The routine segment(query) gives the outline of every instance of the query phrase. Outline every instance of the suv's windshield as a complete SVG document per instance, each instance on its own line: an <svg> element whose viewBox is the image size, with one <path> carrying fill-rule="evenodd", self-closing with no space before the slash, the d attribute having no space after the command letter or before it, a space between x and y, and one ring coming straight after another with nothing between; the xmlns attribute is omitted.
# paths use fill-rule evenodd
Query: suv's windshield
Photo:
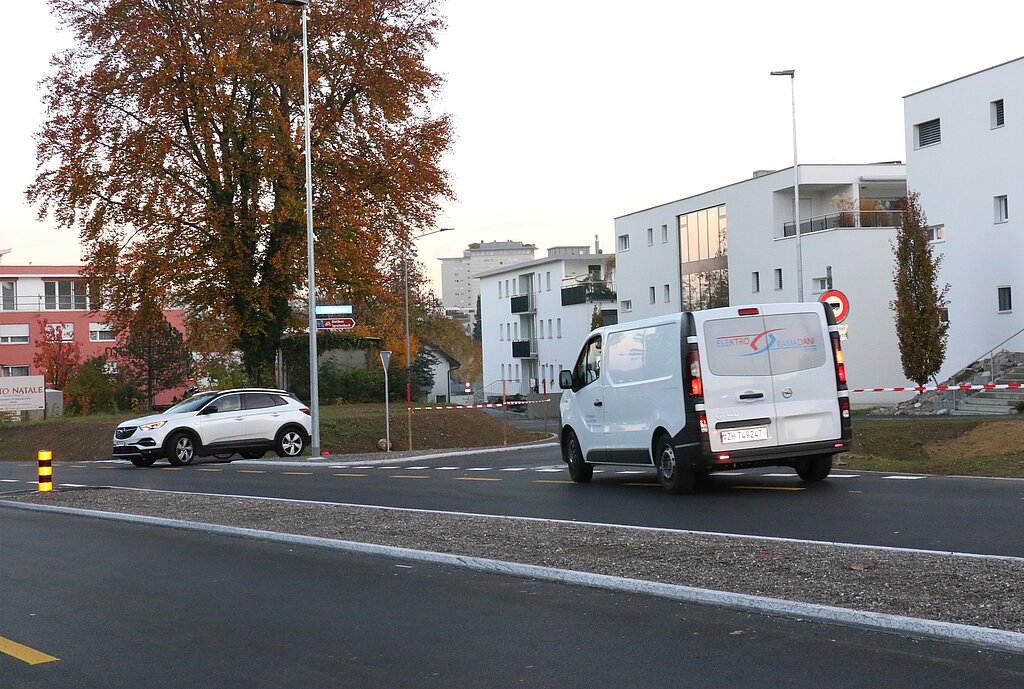
<svg viewBox="0 0 1024 689"><path fill-rule="evenodd" d="M213 392L198 394L167 409L165 413L183 413L195 411L203 406L218 393Z"/></svg>

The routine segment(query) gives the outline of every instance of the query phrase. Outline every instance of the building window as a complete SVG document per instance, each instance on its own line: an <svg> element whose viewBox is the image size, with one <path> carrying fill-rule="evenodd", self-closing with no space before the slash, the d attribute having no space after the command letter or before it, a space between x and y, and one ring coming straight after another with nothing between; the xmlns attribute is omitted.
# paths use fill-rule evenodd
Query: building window
<svg viewBox="0 0 1024 689"><path fill-rule="evenodd" d="M940 323L949 323L949 317L948 308L939 308L939 317Z"/></svg>
<svg viewBox="0 0 1024 689"><path fill-rule="evenodd" d="M505 381L505 364L501 364L501 379Z"/></svg>
<svg viewBox="0 0 1024 689"><path fill-rule="evenodd" d="M649 286L649 304L656 304L656 290L654 286Z"/></svg>
<svg viewBox="0 0 1024 689"><path fill-rule="evenodd" d="M552 319L548 318L548 339L552 339L554 336L552 328Z"/></svg>
<svg viewBox="0 0 1024 689"><path fill-rule="evenodd" d="M780 268L775 268L774 271L774 280L775 290L778 291L783 289L783 270Z"/></svg>
<svg viewBox="0 0 1024 689"><path fill-rule="evenodd" d="M929 243L930 242L941 242L945 240L944 226L942 223L937 225L931 225L926 228Z"/></svg>
<svg viewBox="0 0 1024 689"><path fill-rule="evenodd" d="M543 319L540 319L538 324L539 328L539 339L544 339L544 323Z"/></svg>
<svg viewBox="0 0 1024 689"><path fill-rule="evenodd" d="M4 377L13 376L30 376L30 367L27 365L14 365L10 366L4 365L0 368Z"/></svg>
<svg viewBox="0 0 1024 689"><path fill-rule="evenodd" d="M647 242L648 246L653 246L654 241L653 228L647 228Z"/></svg>
<svg viewBox="0 0 1024 689"><path fill-rule="evenodd" d="M110 342L116 340L116 335L111 326L101 323L89 323L89 339L93 342Z"/></svg>
<svg viewBox="0 0 1024 689"><path fill-rule="evenodd" d="M760 277L758 271L754 271L752 274L752 293L760 293Z"/></svg>
<svg viewBox="0 0 1024 689"><path fill-rule="evenodd" d="M728 289L728 264L727 219L726 206L722 204L677 216L680 249L680 307L684 312L727 306L729 302Z"/></svg>
<svg viewBox="0 0 1024 689"><path fill-rule="evenodd" d="M514 322L513 324L514 330L514 339L517 340L519 339L519 333L518 322Z"/></svg>
<svg viewBox="0 0 1024 689"><path fill-rule="evenodd" d="M632 304L631 300L622 300L620 303L620 307L622 312L627 313L632 311Z"/></svg>
<svg viewBox="0 0 1024 689"><path fill-rule="evenodd" d="M668 225L664 223L661 227L661 243L668 243Z"/></svg>
<svg viewBox="0 0 1024 689"><path fill-rule="evenodd" d="M0 310L16 310L16 282L12 280L10 281L4 281L0 282Z"/></svg>
<svg viewBox="0 0 1024 689"><path fill-rule="evenodd" d="M998 128L1004 126L1004 110L1003 99L1001 99L990 102L991 128Z"/></svg>
<svg viewBox="0 0 1024 689"><path fill-rule="evenodd" d="M914 125L914 134L915 148L921 148L937 144L941 142L941 135L940 118Z"/></svg>
<svg viewBox="0 0 1024 689"><path fill-rule="evenodd" d="M1008 221L1008 197L1004 195L994 197L994 203L995 223L1003 223Z"/></svg>
<svg viewBox="0 0 1024 689"><path fill-rule="evenodd" d="M5 324L0 326L0 344L26 344L30 342L30 328L29 324Z"/></svg>
<svg viewBox="0 0 1024 689"><path fill-rule="evenodd" d="M546 291L550 291L551 289L551 272L547 270L546 275Z"/></svg>
<svg viewBox="0 0 1024 689"><path fill-rule="evenodd" d="M47 332L53 339L53 341L70 342L74 342L75 327L75 323L66 322L62 323L50 323L46 325Z"/></svg>
<svg viewBox="0 0 1024 689"><path fill-rule="evenodd" d="M998 309L1000 313L1007 313L1012 311L1012 300L1011 287L1007 286L998 287Z"/></svg>
<svg viewBox="0 0 1024 689"><path fill-rule="evenodd" d="M562 325L561 318L556 319L557 329L557 338L562 338Z"/></svg>
<svg viewBox="0 0 1024 689"><path fill-rule="evenodd" d="M77 280L44 281L44 308L48 310L86 310L88 306L86 282Z"/></svg>
<svg viewBox="0 0 1024 689"><path fill-rule="evenodd" d="M828 290L828 277L817 277L813 278L812 282L814 293L821 294Z"/></svg>
<svg viewBox="0 0 1024 689"><path fill-rule="evenodd" d="M670 286L668 283L663 286L663 299L665 303L669 303L671 301Z"/></svg>
<svg viewBox="0 0 1024 689"><path fill-rule="evenodd" d="M498 293L499 299L503 298L502 287L502 285L500 281L498 283Z"/></svg>
<svg viewBox="0 0 1024 689"><path fill-rule="evenodd" d="M499 323L499 341L504 341L505 337L504 336L504 324Z"/></svg>
<svg viewBox="0 0 1024 689"><path fill-rule="evenodd" d="M619 235L617 239L617 249L619 252L628 251L629 249L629 237L628 233L623 235Z"/></svg>

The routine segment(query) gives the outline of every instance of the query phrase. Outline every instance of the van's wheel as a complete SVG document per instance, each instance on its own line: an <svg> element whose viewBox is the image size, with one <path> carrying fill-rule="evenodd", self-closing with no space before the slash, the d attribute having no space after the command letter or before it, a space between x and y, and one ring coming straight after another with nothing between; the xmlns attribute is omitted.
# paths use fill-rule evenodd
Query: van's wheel
<svg viewBox="0 0 1024 689"><path fill-rule="evenodd" d="M179 432L172 435L168 441L166 454L171 465L176 466L184 466L192 463L196 454L196 447L194 439L186 433Z"/></svg>
<svg viewBox="0 0 1024 689"><path fill-rule="evenodd" d="M593 474L593 466L586 463L583 456L577 437L574 431L570 430L567 434L566 443L566 461L568 465L571 479L577 483L586 483L591 481Z"/></svg>
<svg viewBox="0 0 1024 689"><path fill-rule="evenodd" d="M696 483L696 477L692 468L685 466L678 460L675 450L672 446L668 436L664 435L659 438L656 447L656 454L655 459L659 480L663 488L671 494L678 494L689 493L693 491Z"/></svg>
<svg viewBox="0 0 1024 689"><path fill-rule="evenodd" d="M795 468L800 478L805 481L810 482L820 481L826 478L830 473L832 467L834 455L828 454L802 458L797 461Z"/></svg>

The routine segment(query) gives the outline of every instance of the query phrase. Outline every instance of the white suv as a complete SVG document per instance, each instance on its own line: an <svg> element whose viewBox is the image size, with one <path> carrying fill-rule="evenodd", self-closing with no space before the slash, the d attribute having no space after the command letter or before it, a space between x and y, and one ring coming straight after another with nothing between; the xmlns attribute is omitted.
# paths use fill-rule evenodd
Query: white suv
<svg viewBox="0 0 1024 689"><path fill-rule="evenodd" d="M174 467L190 464L198 456L210 455L225 459L236 453L247 459L257 459L273 448L280 457L297 457L308 446L311 432L310 409L283 390L262 388L202 392L160 413L123 422L115 430L113 441L113 457L130 459L137 467L148 467L164 455Z"/></svg>

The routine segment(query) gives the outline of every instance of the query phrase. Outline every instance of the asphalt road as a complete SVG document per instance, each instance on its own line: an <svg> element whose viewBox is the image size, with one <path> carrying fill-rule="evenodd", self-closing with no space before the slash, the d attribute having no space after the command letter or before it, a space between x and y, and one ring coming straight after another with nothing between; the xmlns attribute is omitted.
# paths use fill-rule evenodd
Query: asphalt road
<svg viewBox="0 0 1024 689"><path fill-rule="evenodd" d="M214 687L255 689L262 687L474 687L644 687L773 687L814 688L957 687L1018 688L1024 685L1022 656L980 651L956 645L742 613L651 598L302 547L60 515L4 510L0 541L3 563L0 569L0 676L10 689Z"/></svg>
<svg viewBox="0 0 1024 689"><path fill-rule="evenodd" d="M739 475L716 475L710 487L695 495L673 496L661 492L653 471L605 466L589 485L572 484L555 448L535 448L507 452L351 466L328 462L296 467L270 461L221 463L208 462L177 469L161 463L145 470L119 462L67 463L56 461L55 484L102 485L245 495L624 524L1024 557L1024 481L975 478L927 477L835 470L830 478L819 484L804 484L790 469L774 468L746 471ZM36 469L33 463L0 462L0 491L30 488Z"/></svg>

